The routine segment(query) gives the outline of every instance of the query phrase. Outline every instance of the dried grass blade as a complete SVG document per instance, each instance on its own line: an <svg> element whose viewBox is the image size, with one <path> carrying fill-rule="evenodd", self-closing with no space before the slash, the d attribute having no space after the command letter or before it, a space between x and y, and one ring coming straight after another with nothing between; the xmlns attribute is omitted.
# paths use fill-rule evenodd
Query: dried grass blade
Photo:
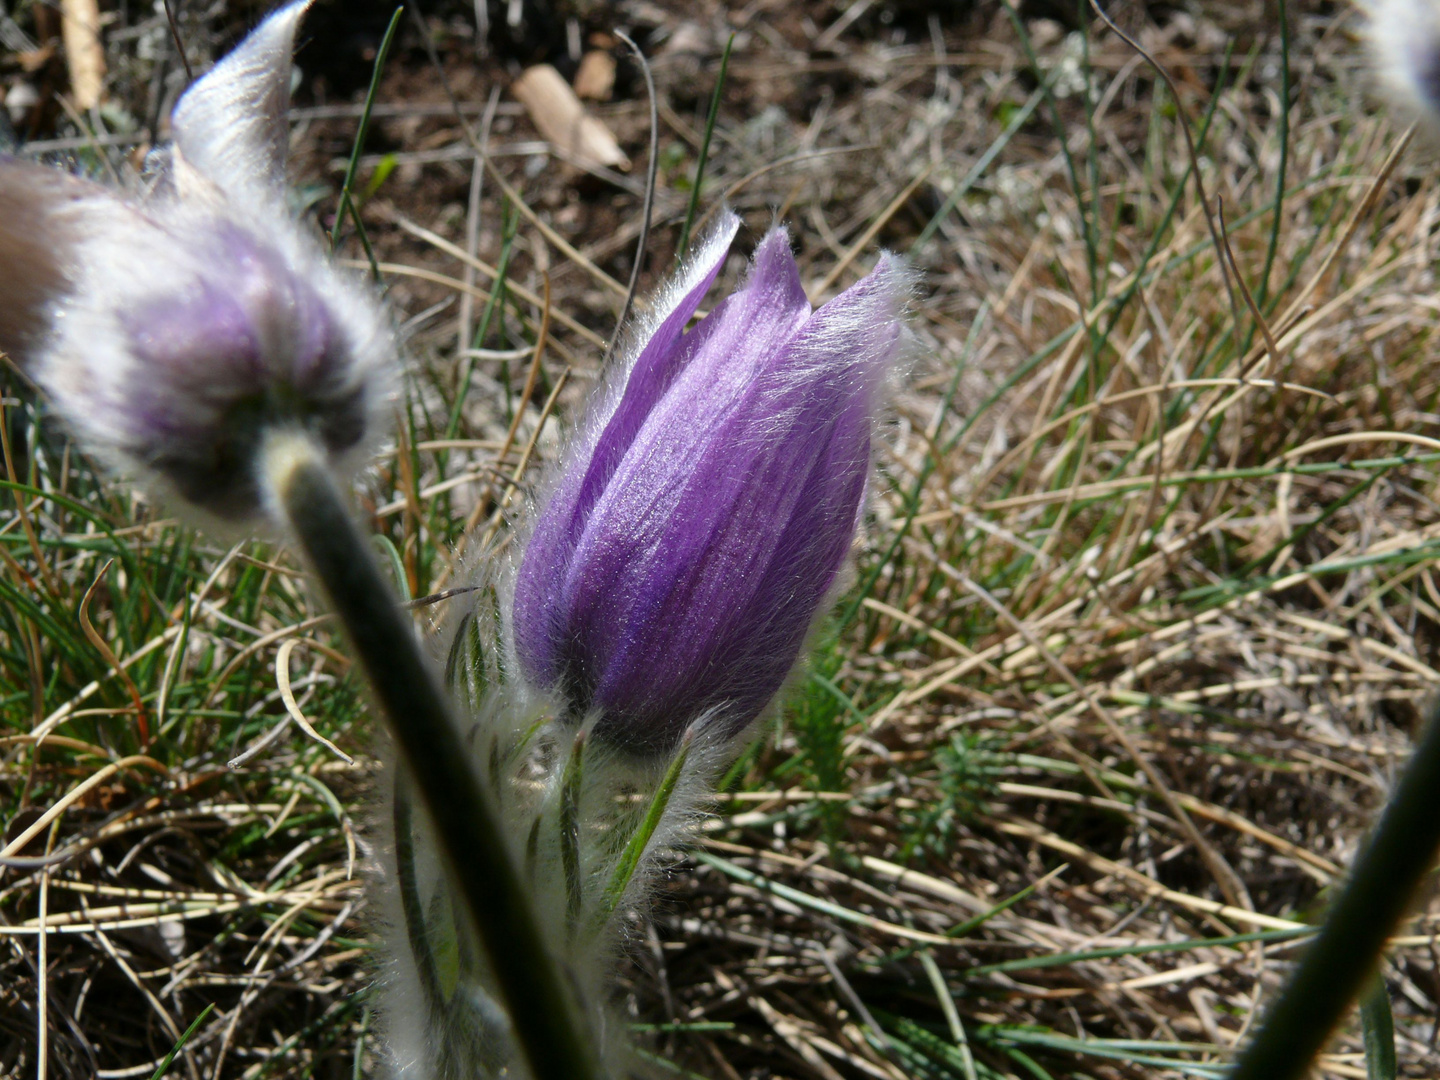
<svg viewBox="0 0 1440 1080"><path fill-rule="evenodd" d="M78 616L83 631L87 639L107 663L123 681L136 711L136 721L142 748L150 743L150 735L148 721L139 689L103 637L95 628L88 614L89 605L96 589L115 560L109 559L102 567L83 596L79 609Z"/></svg>
<svg viewBox="0 0 1440 1080"><path fill-rule="evenodd" d="M291 685L289 666L290 657L296 647L302 643L294 638L286 640L277 652L275 667L277 685L288 714L307 736L327 749L349 765L354 765L354 759L317 731L304 714L295 698Z"/></svg>

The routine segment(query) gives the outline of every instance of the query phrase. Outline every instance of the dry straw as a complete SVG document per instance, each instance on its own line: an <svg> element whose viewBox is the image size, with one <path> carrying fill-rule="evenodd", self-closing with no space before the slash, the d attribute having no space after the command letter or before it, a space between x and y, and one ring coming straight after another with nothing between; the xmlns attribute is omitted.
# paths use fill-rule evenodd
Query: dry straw
<svg viewBox="0 0 1440 1080"><path fill-rule="evenodd" d="M694 158L711 83L684 65L737 37L707 173L759 236L778 209L794 226L806 281L821 282L882 216L876 241L912 254L927 276L920 331L929 346L900 391L853 593L775 742L757 752L705 831L710 859L675 880L624 971L658 1053L700 1075L962 1076L992 1073L1220 1075L1288 971L1309 914L1352 857L1440 683L1432 649L1440 614L1433 377L1437 191L1432 171L1401 151L1402 130L1368 107L1346 23L1289 16L1287 49L1275 19L1223 11L1122 25L1173 74L1183 112L1122 40L981 7L969 23L881 22L872 4L815 50L803 25L738 23L655 66L665 143ZM295 1075L372 1059L374 1026L354 992L367 983L341 816L374 786L354 683L329 653L295 648L292 689L319 731L358 759L350 768L296 735L230 778L222 764L285 715L273 661L287 638L339 645L281 551L247 547L202 591L226 555L104 487L45 430L10 383L3 544L3 803L12 841L66 796L50 864L15 862L0 880L0 910L17 945L0 960L0 1007L27 1073L36 1065L37 1002L46 996L51 1076L154 1068L205 1004L220 1003L175 1060L186 1075ZM543 463L622 301L635 235L636 193L578 178L553 205L554 175L496 153L480 200L474 260L463 243L467 185L446 162L399 164L361 206L395 303L412 318L404 464L391 456L367 484L389 566L410 598L434 592L455 522L529 477L493 455L518 414L517 443ZM1436 909L1428 904L1403 924L1384 969L1400 1074L1432 1075ZM400 150L474 152L465 133L397 74L374 125ZM455 304L470 264L478 312L505 286L474 362L474 393L452 434ZM164 725L143 754L130 694L71 616L107 558L117 561L86 611L149 709L173 650ZM1085 698L1105 709L1246 888L1254 911L1230 903L1168 804ZM1187 116L1208 190L1223 201L1230 277L1244 280L1275 341L1271 349L1241 296L1237 322L1177 124ZM329 181L332 147L349 147L355 119L318 113L295 128L301 175ZM110 35L112 93L144 115L143 65L124 36ZM666 167L656 196L655 266L681 220L689 194ZM1365 1075L1358 1019L1321 1053L1322 1076ZM637 161L649 131L638 97L599 108ZM529 406L519 400L539 324L550 276L550 340ZM35 978L42 869L48 870L49 980ZM534 136L502 94L491 140ZM676 34L687 22L678 6L647 5L650 32ZM480 117L498 64L485 68L465 116ZM102 928L130 971L113 962L90 926ZM861 249L837 289L871 265ZM43 838L7 858L44 859ZM817 37L850 9L818 15ZM552 402L560 364L576 372Z"/></svg>

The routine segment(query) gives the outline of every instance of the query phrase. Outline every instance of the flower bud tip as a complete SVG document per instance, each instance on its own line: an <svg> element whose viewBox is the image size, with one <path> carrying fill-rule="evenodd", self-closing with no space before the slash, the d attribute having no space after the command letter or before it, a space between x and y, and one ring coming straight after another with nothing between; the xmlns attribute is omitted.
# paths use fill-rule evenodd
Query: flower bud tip
<svg viewBox="0 0 1440 1080"><path fill-rule="evenodd" d="M561 694L575 718L595 713L594 736L638 754L669 753L697 719L733 740L762 713L793 667L812 623L834 585L853 538L869 473L870 439L887 371L898 354L909 276L895 259L884 257L868 277L817 311L811 311L784 230L771 230L758 245L747 282L686 334L681 332L722 265L736 223L728 221L701 246L707 264L684 273L685 291L670 290L620 392L607 395L603 426L588 429L541 510L518 571L513 609L517 655L530 682Z"/></svg>

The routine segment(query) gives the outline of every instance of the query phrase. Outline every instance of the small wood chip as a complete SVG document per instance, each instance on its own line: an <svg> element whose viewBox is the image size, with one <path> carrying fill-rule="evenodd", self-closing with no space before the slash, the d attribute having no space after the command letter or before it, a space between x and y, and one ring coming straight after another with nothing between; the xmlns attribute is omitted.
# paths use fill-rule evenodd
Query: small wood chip
<svg viewBox="0 0 1440 1080"><path fill-rule="evenodd" d="M38 49L13 54L14 58L24 73L32 75L42 70L54 58L55 52L53 46L47 45Z"/></svg>
<svg viewBox="0 0 1440 1080"><path fill-rule="evenodd" d="M595 101L608 101L612 97L616 74L616 61L609 51L592 50L585 53L582 58L574 80L574 90L580 98Z"/></svg>
<svg viewBox="0 0 1440 1080"><path fill-rule="evenodd" d="M576 93L555 68L546 63L527 68L511 87L514 95L524 106L539 132L562 153L581 163L628 169L631 164L606 125L588 114Z"/></svg>

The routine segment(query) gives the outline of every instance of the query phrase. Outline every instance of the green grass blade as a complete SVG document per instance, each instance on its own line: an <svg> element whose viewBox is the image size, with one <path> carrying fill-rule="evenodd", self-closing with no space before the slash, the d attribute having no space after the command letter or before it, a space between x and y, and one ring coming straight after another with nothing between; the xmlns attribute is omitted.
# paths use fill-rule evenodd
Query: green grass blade
<svg viewBox="0 0 1440 1080"><path fill-rule="evenodd" d="M1361 999L1360 1006L1366 1067L1367 1080L1396 1080L1398 1070L1393 1016L1383 975L1377 975Z"/></svg>
<svg viewBox="0 0 1440 1080"><path fill-rule="evenodd" d="M918 952L918 957L931 983L954 1042L959 1053L961 1070L965 1080L978 1080L974 1062L963 1023L958 1012L953 995L931 951L926 949Z"/></svg>
<svg viewBox="0 0 1440 1080"><path fill-rule="evenodd" d="M667 769L639 827L626 845L602 898L600 918L608 918L618 905L635 873L640 861L668 807L688 757L692 743L688 733L674 760Z"/></svg>
<svg viewBox="0 0 1440 1080"><path fill-rule="evenodd" d="M710 104L685 217L676 250L677 259L683 258L687 252L692 228L698 208L704 174L713 133L717 120L735 36L733 32L729 37L722 55L716 83Z"/></svg>
<svg viewBox="0 0 1440 1080"><path fill-rule="evenodd" d="M585 731L581 730L575 737L571 754L562 774L559 817L559 842L567 895L567 919L572 928L579 915L583 899L580 859L580 807L584 776Z"/></svg>
<svg viewBox="0 0 1440 1080"><path fill-rule="evenodd" d="M390 570L393 576L392 586L399 592L401 601L406 602L415 598L409 592L409 580L405 567L404 559L400 551L388 537L376 533L371 539L372 546Z"/></svg>
<svg viewBox="0 0 1440 1080"><path fill-rule="evenodd" d="M518 229L520 217L518 211L507 203L503 218L501 251L496 268L496 274L478 327L472 340L473 348L482 348L495 313L505 294L514 242ZM461 358L462 367L445 432L445 439L453 439L457 436L464 407L473 374L474 356L465 356ZM507 388L507 422L509 417L508 375L502 379Z"/></svg>
<svg viewBox="0 0 1440 1080"><path fill-rule="evenodd" d="M966 973L971 977L994 973L1010 972L1072 965L1081 962L1153 953L1190 951L1203 948L1233 947L1257 941L1280 942L1315 935L1319 928L1306 926L1293 929L1256 932L1219 938L1197 939L1064 953L1018 959L973 967Z"/></svg>
<svg viewBox="0 0 1440 1080"><path fill-rule="evenodd" d="M216 1007L214 1003L207 1005L181 1036L177 1043L165 1057L150 1080L160 1080L167 1071L175 1058L193 1035Z"/></svg>
<svg viewBox="0 0 1440 1080"><path fill-rule="evenodd" d="M342 187L330 240L331 251L338 247L341 230L348 212L356 227L358 235L369 259L374 277L378 282L380 275L377 261L353 198L353 189L360 160L385 63L404 9L402 5L394 11L375 58L371 78Z"/></svg>
<svg viewBox="0 0 1440 1080"><path fill-rule="evenodd" d="M989 910L977 915L946 932L948 936L963 937L971 933L994 917L1002 913L1031 895L1040 886L1038 881L1019 890Z"/></svg>
<svg viewBox="0 0 1440 1080"><path fill-rule="evenodd" d="M1002 0L1002 4L1022 47L1032 71L1042 90L1051 115L1053 128L1061 151L1081 219L1081 230L1084 238L1089 272L1092 282L1096 277L1096 260L1098 256L1098 240L1094 233L1095 223L1091 216L1085 212L1086 200L1080 172L1069 146L1069 132L1060 113L1059 104L1050 82L1045 77L1026 24L1019 11L1010 0Z"/></svg>
<svg viewBox="0 0 1440 1080"><path fill-rule="evenodd" d="M1277 13L1281 46L1280 59L1281 100L1278 121L1279 157L1273 215L1264 264L1256 295L1257 304L1264 310L1269 296L1270 274L1276 258L1282 229L1284 198L1289 157L1291 92L1290 47L1291 47L1287 0L1277 0Z"/></svg>
<svg viewBox="0 0 1440 1080"><path fill-rule="evenodd" d="M917 256L944 220L973 187L1020 129L1028 120L1045 96L1043 88L1033 91L1025 103L1012 117L1004 129L982 156L977 160L962 180L948 196L909 248L908 254L913 258Z"/></svg>
<svg viewBox="0 0 1440 1080"><path fill-rule="evenodd" d="M1011 1047L1005 1047L1007 1056L1028 1071L1035 1080L1054 1080L1051 1074L1041 1066L1032 1058L1017 1048Z"/></svg>

